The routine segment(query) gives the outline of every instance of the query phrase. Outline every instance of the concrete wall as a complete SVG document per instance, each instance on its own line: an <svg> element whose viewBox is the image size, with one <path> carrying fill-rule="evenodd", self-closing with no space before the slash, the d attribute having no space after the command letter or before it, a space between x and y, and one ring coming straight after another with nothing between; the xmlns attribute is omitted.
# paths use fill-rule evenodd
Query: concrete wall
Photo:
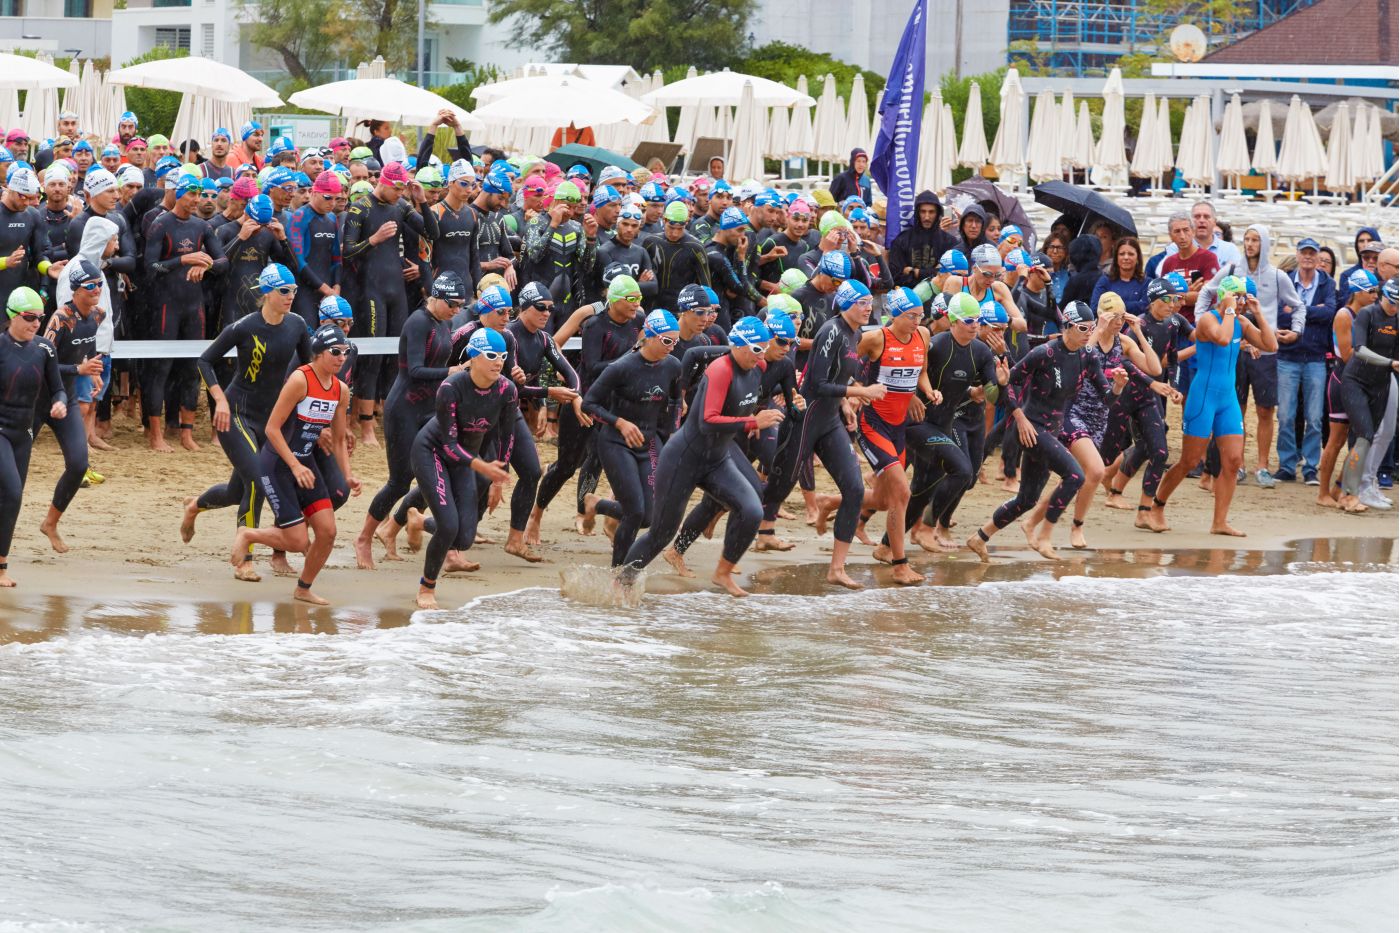
<svg viewBox="0 0 1400 933"><path fill-rule="evenodd" d="M111 49L111 20L91 18L65 18L61 16L62 6L61 1L58 5L59 15L54 17L0 17L0 50L26 49L51 52L57 57L70 55L72 49L80 49L82 58L107 56ZM38 39L25 39L24 36L38 36Z"/></svg>

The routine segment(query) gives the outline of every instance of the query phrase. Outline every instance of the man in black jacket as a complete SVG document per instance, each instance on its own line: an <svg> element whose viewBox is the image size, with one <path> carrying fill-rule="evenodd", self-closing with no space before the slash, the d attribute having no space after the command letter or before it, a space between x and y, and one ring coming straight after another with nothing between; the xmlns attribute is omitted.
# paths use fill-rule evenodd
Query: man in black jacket
<svg viewBox="0 0 1400 933"><path fill-rule="evenodd" d="M940 228L944 208L938 198L932 191L924 190L915 197L913 223L896 237L889 249L889 264L896 285L911 287L936 273L938 261L945 251L959 247L958 238Z"/></svg>

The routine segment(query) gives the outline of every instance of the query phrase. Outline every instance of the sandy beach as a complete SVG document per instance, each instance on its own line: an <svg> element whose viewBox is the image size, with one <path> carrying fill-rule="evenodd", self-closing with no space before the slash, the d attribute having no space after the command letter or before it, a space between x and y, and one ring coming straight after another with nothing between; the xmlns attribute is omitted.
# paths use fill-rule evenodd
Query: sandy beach
<svg viewBox="0 0 1400 933"><path fill-rule="evenodd" d="M61 461L52 434L45 432L36 445L24 505L10 558L10 572L20 585L15 591L0 591L0 612L18 610L36 597L59 596L131 600L290 601L293 580L272 576L260 554L263 582L252 584L234 581L226 559L234 520L233 510L201 515L195 540L182 545L178 532L182 500L227 477L229 465L202 418L196 433L203 449L160 456L146 450L133 420L117 417L116 452L93 452L92 463L107 482L80 492L60 528L71 551L57 555L38 531ZM1067 520L1055 537L1064 558L1092 562L1096 552L1146 548L1278 550L1297 538L1396 538L1398 516L1392 511L1353 516L1314 505L1317 489L1296 482L1262 490L1250 482L1237 490L1231 521L1249 537L1231 540L1208 534L1211 497L1188 480L1173 499L1169 515L1173 531L1159 535L1133 528L1133 513L1095 506L1086 522L1089 552L1069 549ZM482 523L482 530L498 543L476 546L470 555L482 565L479 573L451 575L439 587L443 608L457 607L477 596L535 586L558 588L561 571L583 565L607 566L608 540L601 533L583 538L572 530L572 481L544 518L544 563L529 564L502 552L508 517L505 504ZM353 464L367 491L338 512L340 531L333 556L315 587L339 608L410 610L422 562L400 540L403 562L385 562L376 544L376 571L356 571L349 541L361 524L370 497L386 475L381 452L360 448ZM799 546L788 553L749 553L741 567L746 574L827 561L831 540L799 521L782 523L779 531ZM681 579L659 560L648 577L648 591L706 590L720 542L701 540L690 551L690 566L701 575L695 580ZM1007 495L996 485L980 485L966 497L959 511L960 531L976 528ZM1028 549L1020 532L1010 527L993 541L994 563L1021 561L1054 565ZM871 559L870 549L856 542L851 555L852 576L868 585L890 585L888 569ZM910 552L913 566L926 573L949 564L978 562L969 551L939 556L914 548ZM553 460L555 447L541 444L541 460ZM1249 438L1245 463L1253 464L1253 438ZM884 518L878 516L870 523L876 538ZM800 514L801 500L796 494L788 505ZM1137 481L1128 486L1129 498L1136 500ZM829 479L819 470L819 487Z"/></svg>

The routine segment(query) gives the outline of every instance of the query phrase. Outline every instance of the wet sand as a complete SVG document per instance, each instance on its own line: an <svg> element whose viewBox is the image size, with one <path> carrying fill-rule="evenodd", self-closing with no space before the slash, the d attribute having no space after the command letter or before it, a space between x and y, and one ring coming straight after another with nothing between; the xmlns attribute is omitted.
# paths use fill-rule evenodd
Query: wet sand
<svg viewBox="0 0 1400 933"><path fill-rule="evenodd" d="M261 556L257 563L264 581L253 584L234 581L227 560L234 518L233 509L201 515L195 540L182 545L178 530L183 499L227 478L230 466L202 420L197 432L202 450L159 455L146 451L132 421L118 418L117 452L93 452L93 467L108 477L103 485L80 491L61 526L70 553L56 555L38 530L61 462L53 436L46 431L36 445L25 501L10 558L10 572L20 588L0 593L0 616L16 619L40 611L51 596L72 602L63 612L117 601L127 607L182 602L223 605L227 623L237 629L242 606L289 603L295 580L273 576ZM1168 515L1174 530L1160 535L1133 528L1134 513L1103 508L1101 495L1085 524L1090 551L1073 551L1068 545L1068 521L1055 534L1063 560L1048 561L1028 549L1018 528L1008 528L992 541L993 564L981 565L969 551L939 556L911 548L911 563L934 583L996 579L1005 573L1102 573L1111 565L1138 566L1132 555L1139 552L1286 552L1289 542L1305 538L1316 543L1317 560L1332 561L1346 538L1396 539L1397 515L1395 511L1354 516L1314 505L1317 489L1296 482L1265 491L1250 483L1239 487L1230 520L1249 537L1232 540L1208 534L1212 498L1189 479L1174 497ZM478 596L534 586L559 588L561 571L582 565L606 567L610 544L602 533L582 538L572 530L572 481L544 517L545 563L529 564L502 552L508 517L505 504L481 524L497 544L474 547L470 555L483 566L478 573L448 576L439 586L439 603L450 609ZM335 550L315 589L333 602L336 616L370 609L364 621L408 622L422 562L399 538L404 562L386 562L376 544L377 571L356 571L350 544L386 471L381 452L361 449L353 463L367 490L338 513L340 531ZM747 583L759 591L828 561L831 542L800 521L780 523L780 533L798 545L792 552L747 555L741 566ZM649 592L706 591L720 542L700 540L688 555L698 580L680 579L659 560L646 580ZM1008 495L996 485L980 485L967 495L959 511L959 536L971 533ZM855 544L850 561L853 577L869 585L888 585L890 571L870 558L870 548ZM869 531L878 540L884 518L877 515ZM542 460L553 460L553 444L541 444ZM795 495L788 506L800 515L801 499ZM1135 480L1126 491L1134 502L1139 488ZM1212 572L1241 572L1229 564ZM830 480L819 470L819 489ZM1245 462L1253 463L1252 443Z"/></svg>

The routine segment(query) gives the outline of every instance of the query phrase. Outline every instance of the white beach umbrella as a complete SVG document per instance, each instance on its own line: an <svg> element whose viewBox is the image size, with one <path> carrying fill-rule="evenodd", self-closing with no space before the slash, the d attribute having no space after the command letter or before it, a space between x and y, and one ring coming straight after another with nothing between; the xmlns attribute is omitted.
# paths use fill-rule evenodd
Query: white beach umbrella
<svg viewBox="0 0 1400 933"><path fill-rule="evenodd" d="M1291 97L1278 162L1277 174L1292 183L1316 177L1325 173L1327 168L1326 154L1321 145L1311 111L1297 94Z"/></svg>
<svg viewBox="0 0 1400 933"><path fill-rule="evenodd" d="M1063 174L1060 135L1059 107L1056 103L1052 91L1044 89L1037 96L1033 110L1026 156L1030 177L1034 182L1061 178Z"/></svg>
<svg viewBox="0 0 1400 933"><path fill-rule="evenodd" d="M288 102L296 106L336 115L353 116L360 120L375 119L415 126L429 126L442 108L452 110L466 132L482 133L486 129L483 121L439 95L392 78L363 78L330 83L306 89L291 95ZM619 92L607 91L631 107L641 110L646 109ZM536 96L521 102L522 107L545 103ZM556 104L564 94L560 90L554 99ZM590 82L586 82L589 87L597 87ZM567 120L557 125L567 125Z"/></svg>
<svg viewBox="0 0 1400 933"><path fill-rule="evenodd" d="M814 156L814 145L815 141L812 118L812 107L799 106L792 109L789 116L787 153L805 158ZM808 88L806 75L800 75L797 82L797 91L804 96L808 96Z"/></svg>
<svg viewBox="0 0 1400 933"><path fill-rule="evenodd" d="M952 135L951 109L942 103L941 92L934 87L930 102L926 105L922 118L920 140L919 162L916 172L916 187L920 190L927 189L941 194L951 183L951 174L956 151L956 142Z"/></svg>
<svg viewBox="0 0 1400 933"><path fill-rule="evenodd" d="M1326 152L1327 158L1327 166L1324 183L1328 190L1334 193L1348 192L1355 188L1358 181L1352 156L1351 145L1352 140L1350 110L1347 103L1342 101L1334 116Z"/></svg>
<svg viewBox="0 0 1400 933"><path fill-rule="evenodd" d="M726 166L726 175L734 179L762 178L763 173L762 141L763 131L760 108L754 101L751 88L746 88L740 99L736 114L733 140Z"/></svg>
<svg viewBox="0 0 1400 933"><path fill-rule="evenodd" d="M848 106L847 131L845 135L846 144L842 147L843 157L855 148L870 149L872 145L870 135L871 121L864 81L862 74L857 72L853 79Z"/></svg>
<svg viewBox="0 0 1400 933"><path fill-rule="evenodd" d="M601 127L624 122L637 126L653 116L653 108L621 92L602 87L599 83L571 76L547 79L554 86L540 86L493 100L477 109L475 118L489 126L565 127L572 123L576 127Z"/></svg>
<svg viewBox="0 0 1400 933"><path fill-rule="evenodd" d="M1125 147L1126 122L1124 108L1124 91L1121 70L1115 67L1111 71L1103 89L1104 105L1101 134L1093 159L1093 168L1102 174L1108 184L1122 184L1126 182L1129 164L1126 156Z"/></svg>
<svg viewBox="0 0 1400 933"><path fill-rule="evenodd" d="M1373 105L1365 104L1361 113L1354 115L1353 122L1353 158L1355 162L1358 180L1368 182L1375 181L1385 170L1384 155L1379 112Z"/></svg>
<svg viewBox="0 0 1400 933"><path fill-rule="evenodd" d="M682 105L680 109L675 136L673 142L683 147L683 151L689 152L694 143L696 122L701 108L696 105ZM688 68L687 78L697 77L697 69L693 65Z"/></svg>
<svg viewBox="0 0 1400 933"><path fill-rule="evenodd" d="M20 126L31 139L43 139L56 125L59 108L58 87L71 87L76 79L67 71L54 67L49 56L45 54L36 59L24 59L38 68L48 69L39 73L62 76L63 83L50 86L31 87L26 94L24 110ZM7 84L0 74L0 87L23 86ZM20 56L0 55L0 60L7 58L24 58ZM11 73L12 78L17 81L22 79L19 75Z"/></svg>
<svg viewBox="0 0 1400 933"><path fill-rule="evenodd" d="M14 89L0 89L0 128L7 130L19 124L21 116L21 111L19 106L18 91Z"/></svg>
<svg viewBox="0 0 1400 933"><path fill-rule="evenodd" d="M196 56L156 60L107 72L105 79L107 84L175 91L211 99L245 103L253 107L280 107L284 104L276 91L237 68L214 60Z"/></svg>
<svg viewBox="0 0 1400 933"><path fill-rule="evenodd" d="M720 104L735 106L740 102L744 84L748 82L756 106L790 106L799 105L812 106L815 102L810 97L776 81L727 70L686 78L644 94L643 102L653 106L715 105Z"/></svg>
<svg viewBox="0 0 1400 933"><path fill-rule="evenodd" d="M1144 97L1142 115L1130 165L1130 173L1135 176L1152 178L1158 174L1158 157L1152 148L1159 143L1156 138L1157 110L1155 95L1149 92Z"/></svg>
<svg viewBox="0 0 1400 933"><path fill-rule="evenodd" d="M1222 119L1219 146L1216 161L1218 171L1223 175L1237 177L1247 175L1250 169L1250 155L1246 139L1241 100L1238 93L1234 93L1227 105Z"/></svg>
<svg viewBox="0 0 1400 933"><path fill-rule="evenodd" d="M0 52L0 88L12 88L24 90L46 90L54 92L56 111L57 89L72 88L79 86L79 78L68 71L55 67L47 55L37 58Z"/></svg>
<svg viewBox="0 0 1400 933"><path fill-rule="evenodd" d="M938 140L939 150L933 180L933 190L941 196L952 183L951 175L952 169L956 163L958 147L955 132L955 124L951 104L944 103L942 107Z"/></svg>
<svg viewBox="0 0 1400 933"><path fill-rule="evenodd" d="M792 139L791 126L791 117L795 110L783 107L774 107L769 110L764 150L767 157L780 160L788 159L792 154L790 147Z"/></svg>
<svg viewBox="0 0 1400 933"><path fill-rule="evenodd" d="M1082 100L1079 104L1079 110L1071 164L1078 168L1087 168L1091 162L1095 146L1092 130L1092 123L1088 103Z"/></svg>
<svg viewBox="0 0 1400 933"><path fill-rule="evenodd" d="M119 121L120 115L128 111L125 95L125 88L121 86L107 86L103 80L103 76L99 74L96 79L98 84L100 101L100 107L98 112L102 115L99 119L99 125L104 126L116 127Z"/></svg>
<svg viewBox="0 0 1400 933"><path fill-rule="evenodd" d="M65 89L62 95L61 104L63 110L81 114L82 106L82 97L87 89L82 85L81 63L76 57L69 61L68 73L79 78L79 87Z"/></svg>
<svg viewBox="0 0 1400 933"><path fill-rule="evenodd" d="M846 117L836 92L836 82L834 76L829 73L824 77L822 92L817 102L813 119L814 140L813 149L813 157L820 161L828 162L833 161L840 156L840 146L843 141Z"/></svg>
<svg viewBox="0 0 1400 933"><path fill-rule="evenodd" d="M1254 136L1254 157L1250 164L1261 175L1273 175L1278 166L1278 151L1274 144L1274 117L1269 101L1260 101L1259 131Z"/></svg>
<svg viewBox="0 0 1400 933"><path fill-rule="evenodd" d="M1072 92L1066 90L1062 95L1056 115L1058 145L1063 168L1067 170L1082 167L1074 164L1074 151L1078 133L1077 118L1077 110Z"/></svg>
<svg viewBox="0 0 1400 933"><path fill-rule="evenodd" d="M1193 103L1188 119L1194 120L1190 147L1183 146L1185 153L1177 160L1184 179L1188 184L1205 185L1212 184L1214 177L1214 144L1215 132L1210 113L1210 101L1208 96L1200 95Z"/></svg>
<svg viewBox="0 0 1400 933"><path fill-rule="evenodd" d="M1170 102L1168 98L1164 97L1158 100L1158 116L1156 124L1156 131L1161 134L1160 152L1161 160L1158 170L1158 174L1169 173L1174 168Z"/></svg>
<svg viewBox="0 0 1400 933"><path fill-rule="evenodd" d="M989 160L989 149L987 144L982 109L980 85L975 81L971 83L964 119L963 131L957 157L958 165L980 170Z"/></svg>
<svg viewBox="0 0 1400 933"><path fill-rule="evenodd" d="M989 160L996 169L1000 180L1005 184L1014 184L1018 176L1026 171L1025 156L1026 149L1024 136L1025 94L1016 67L1010 67L1000 91L1000 115L998 128L992 147Z"/></svg>

